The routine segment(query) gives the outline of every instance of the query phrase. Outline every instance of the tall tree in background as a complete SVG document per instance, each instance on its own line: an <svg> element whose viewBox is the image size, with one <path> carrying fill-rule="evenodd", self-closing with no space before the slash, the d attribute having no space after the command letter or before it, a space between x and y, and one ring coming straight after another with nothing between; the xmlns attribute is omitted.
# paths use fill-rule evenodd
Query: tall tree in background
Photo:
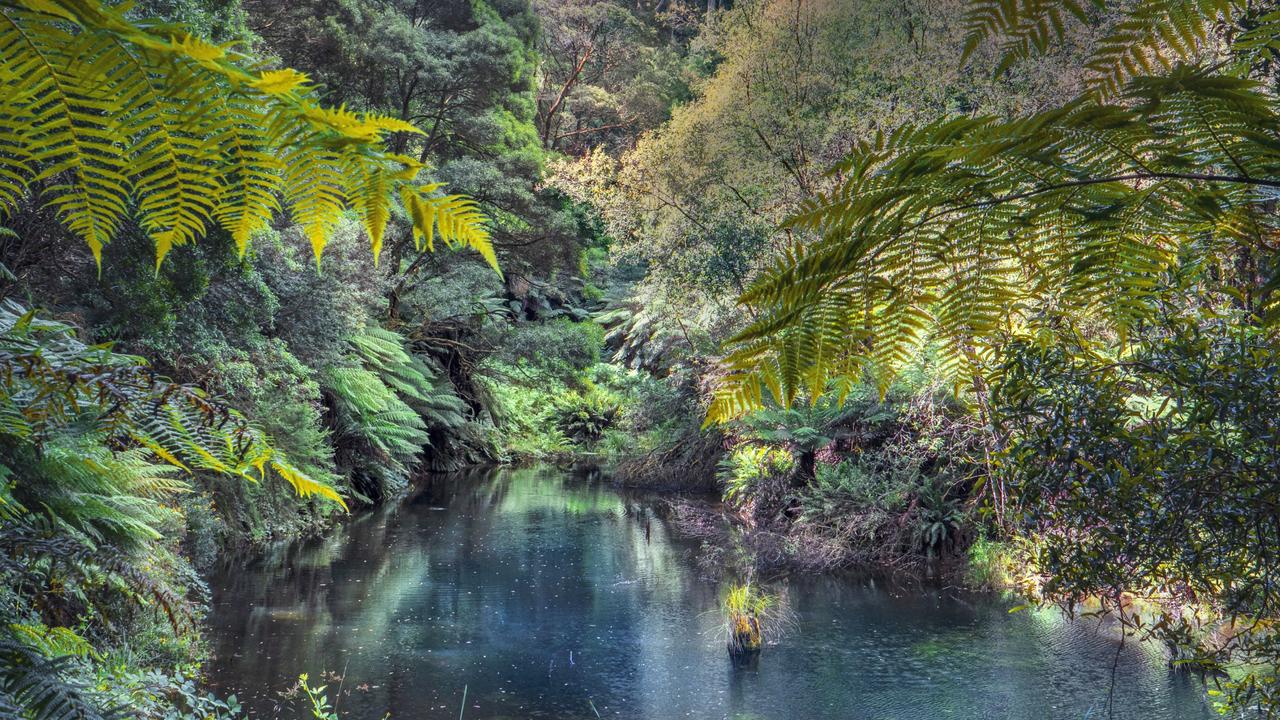
<svg viewBox="0 0 1280 720"><path fill-rule="evenodd" d="M331 102L383 112L419 124L424 134L395 136L393 145L430 164L436 177L479 201L492 219L494 243L514 275L574 267L577 261L576 222L564 212L561 200L541 187L544 158L535 125L534 99L536 18L525 0L486 2L399 0L395 2L312 0L288 4L251 0L245 4L250 26L275 56L312 74ZM391 254L417 272L423 264L414 262L413 248L405 237L391 240ZM389 269L394 273L402 269L397 261Z"/></svg>
<svg viewBox="0 0 1280 720"><path fill-rule="evenodd" d="M617 150L631 146L642 131L655 127L667 119L671 104L686 92L680 72L680 46L687 42L687 31L677 32L687 19L677 10L658 11L607 0L540 0L534 4L540 20L539 53L542 61L539 75L537 128L544 148L577 155L597 146Z"/></svg>

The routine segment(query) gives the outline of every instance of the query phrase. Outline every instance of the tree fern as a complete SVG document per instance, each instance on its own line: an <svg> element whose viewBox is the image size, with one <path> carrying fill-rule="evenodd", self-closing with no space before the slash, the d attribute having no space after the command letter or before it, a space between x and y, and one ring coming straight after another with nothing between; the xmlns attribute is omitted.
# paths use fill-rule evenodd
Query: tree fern
<svg viewBox="0 0 1280 720"><path fill-rule="evenodd" d="M52 658L46 657L36 649L11 636L0 636L0 711L5 717L28 718L39 720L104 720L127 717L127 710L123 708L102 709L91 688L71 677L70 670L75 658L65 655Z"/></svg>
<svg viewBox="0 0 1280 720"><path fill-rule="evenodd" d="M1088 96L1041 114L1005 121L987 117L943 119L925 126L906 127L863 143L836 169L845 177L831 192L809 199L787 225L820 238L787 252L742 297L758 318L738 336L709 417L722 420L755 407L766 390L790 403L803 388L818 389L831 377L857 376L872 367L881 383L930 337L938 342L945 367L959 382L972 382L988 369L992 343L1001 333L1054 324L1056 318L1090 316L1105 322L1122 337L1151 315L1150 298L1179 254L1211 265L1240 251L1266 248L1276 227L1270 208L1280 188L1280 140L1276 100L1257 82L1180 65L1167 76L1133 78L1115 104ZM1274 288L1246 283L1244 302L1258 313L1276 314Z"/></svg>
<svg viewBox="0 0 1280 720"><path fill-rule="evenodd" d="M159 501L188 490L186 485L171 478L174 467L152 464L141 452L114 453L102 444L96 435L79 436L64 433L43 443L39 453L10 452L9 460L16 461L15 480L26 504L45 513L65 531L95 546L102 544L134 550L162 538L156 528L166 512Z"/></svg>
<svg viewBox="0 0 1280 720"><path fill-rule="evenodd" d="M369 327L361 334L349 339L363 360L366 368L373 372L409 406L421 416L430 428L455 429L465 423L464 412L465 404L456 394L444 373L430 358L412 353L407 349L404 337L397 332L377 327Z"/></svg>
<svg viewBox="0 0 1280 720"><path fill-rule="evenodd" d="M349 339L358 367L337 367L326 370L324 383L336 400L336 428L341 454L349 456L348 464L356 475L376 479L377 486L366 489L380 495L395 491L407 482L408 474L420 461L426 449L432 446L432 431L442 434L456 432L466 424L465 406L441 371L428 365L429 360L408 351L404 337L393 331L377 327L369 327ZM342 446L351 449L343 454Z"/></svg>
<svg viewBox="0 0 1280 720"><path fill-rule="evenodd" d="M42 319L10 301L0 306L0 439L39 449L55 438L73 438L78 434L97 434L110 443L142 448L157 460L185 471L200 469L255 482L265 478L269 468L303 496L315 494L346 506L336 491L303 475L241 414L208 398L199 388L175 384L154 375L141 358L115 353L105 346L87 346L76 339L70 326ZM146 498L173 481L136 455L115 455L95 462L133 463L132 469L148 476L145 484L126 489L129 494ZM167 490L176 491L182 486L175 482Z"/></svg>
<svg viewBox="0 0 1280 720"><path fill-rule="evenodd" d="M325 374L324 383L335 398L335 437L339 460L353 475L357 487L369 496L380 497L394 493L406 485L409 473L431 440L421 417L411 408L373 372L361 367L330 368Z"/></svg>
<svg viewBox="0 0 1280 720"><path fill-rule="evenodd" d="M341 212L351 208L362 216L376 259L394 201L403 202L414 222L414 235L430 245L434 237L476 250L497 269L484 218L471 201L457 196L438 196L438 185L419 186L415 181L423 167L417 160L385 151L382 138L389 132L419 133L412 125L392 118L319 106L305 75L289 70L264 70L232 48L212 45L168 24L132 23L117 9L92 0L11 0L0 4L0 216L34 193L55 210L64 225L88 244L96 260L127 218L134 217L155 243L157 267L171 248L193 242L216 224L230 232L243 253L251 236L281 208L278 196L310 239L317 261Z"/></svg>

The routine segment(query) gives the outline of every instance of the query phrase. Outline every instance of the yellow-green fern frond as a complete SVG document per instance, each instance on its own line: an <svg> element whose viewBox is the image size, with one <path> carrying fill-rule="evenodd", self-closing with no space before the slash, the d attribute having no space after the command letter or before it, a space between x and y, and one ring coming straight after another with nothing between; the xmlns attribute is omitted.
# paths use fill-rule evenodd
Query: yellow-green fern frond
<svg viewBox="0 0 1280 720"><path fill-rule="evenodd" d="M9 625L9 630L26 644L36 649L45 657L55 657L100 658L99 654L90 642L69 628L63 627L49 627L43 624L15 624Z"/></svg>
<svg viewBox="0 0 1280 720"><path fill-rule="evenodd" d="M250 83L253 88L266 94L280 96L301 88L310 81L306 74L289 68L266 71Z"/></svg>
<svg viewBox="0 0 1280 720"><path fill-rule="evenodd" d="M806 200L787 225L808 243L786 252L739 299L752 308L754 321L732 339L709 419L723 420L754 409L766 392L783 405L839 379L860 378L869 371L882 387L927 344L936 349L940 370L960 386L980 387L1004 336L1049 331L1084 320L1121 338L1151 320L1157 294L1179 259L1205 263L1230 251L1266 252L1278 231L1273 199L1280 190L1280 110L1273 95L1255 81L1179 66L1163 77L1139 77L1126 84L1120 103L1110 104L1093 94L1037 115L1005 121L988 118L951 118L903 129L862 144L840 164L842 180L829 192ZM1259 308L1275 308L1280 280L1248 290Z"/></svg>
<svg viewBox="0 0 1280 720"><path fill-rule="evenodd" d="M342 160L336 151L311 147L301 140L290 148L282 159L284 197L293 220L300 226L311 244L318 269L323 250L333 229L339 222L345 207L346 187L350 179L344 174Z"/></svg>
<svg viewBox="0 0 1280 720"><path fill-rule="evenodd" d="M344 499L329 486L311 479L304 473L280 459L276 458L270 461L271 468L283 479L291 484L300 497L315 495L328 499L338 504L345 510L349 509Z"/></svg>
<svg viewBox="0 0 1280 720"><path fill-rule="evenodd" d="M232 237L242 257L254 232L267 227L274 213L281 209L277 198L282 184L280 160L271 152L272 144L264 126L253 120L258 110L242 98L226 98L228 115L242 115L247 119L230 122L220 134L217 144L223 152L220 161L214 164L221 189L213 214L217 221Z"/></svg>
<svg viewBox="0 0 1280 720"><path fill-rule="evenodd" d="M357 179L353 194L355 205L371 244L375 265L379 262L385 231L390 218L392 179L385 168L371 165L363 165L352 162L349 171Z"/></svg>
<svg viewBox="0 0 1280 720"><path fill-rule="evenodd" d="M404 190L402 196L409 210L413 222L415 243L421 248L432 249L436 236L452 247L466 247L477 251L496 272L500 270L487 225L487 220L474 200L461 195L435 196L427 195L439 185Z"/></svg>
<svg viewBox="0 0 1280 720"><path fill-rule="evenodd" d="M496 265L482 217L472 202L457 196L437 199L414 187L423 166L417 160L388 152L383 141L389 133L420 133L412 124L392 117L321 106L306 75L289 69L259 70L256 62L229 46L213 45L173 25L131 23L118 8L93 0L14 0L0 5L0 213L10 211L35 191L71 231L86 241L100 265L102 251L126 219L136 219L155 243L157 268L171 249L198 240L214 222L229 231L242 254L251 236L283 208L302 226L318 260L342 211L356 210L364 220L375 256L379 253L391 207L405 187L432 216L417 226L418 237L438 232L448 243L473 248Z"/></svg>
<svg viewBox="0 0 1280 720"><path fill-rule="evenodd" d="M105 38L67 33L59 24L19 11L0 15L0 44L7 55L33 59L30 63L18 62L29 74L11 77L3 91L23 98L21 110L31 118L30 145L25 149L37 170L34 181L49 181L43 195L67 228L84 240L100 263L102 249L114 236L126 211L129 187L125 157L117 150L126 138L120 120L124 108L114 92L117 88L103 68L118 65L118 53ZM98 62L77 67L82 58L98 58Z"/></svg>

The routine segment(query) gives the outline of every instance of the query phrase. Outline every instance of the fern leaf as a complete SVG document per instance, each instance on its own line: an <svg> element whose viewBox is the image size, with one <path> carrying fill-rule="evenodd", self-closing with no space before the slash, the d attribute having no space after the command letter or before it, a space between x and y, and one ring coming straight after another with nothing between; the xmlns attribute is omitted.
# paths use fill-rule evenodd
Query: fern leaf
<svg viewBox="0 0 1280 720"><path fill-rule="evenodd" d="M253 233L266 225L281 207L277 193L308 238L318 261L341 212L356 209L364 222L376 260L393 204L400 197L414 218L417 238L437 233L449 244L474 248L497 267L483 218L473 202L457 196L431 197L438 186L413 186L423 166L416 160L387 152L382 143L387 133L420 133L412 124L391 117L320 106L305 75L288 69L262 71L230 47L211 44L172 25L137 25L119 9L94 0L16 0L0 9L0 214L23 202L33 182L42 183L43 198L68 228L87 243L100 267L102 251L126 218L135 217L155 243L157 270L171 248L196 241L213 221L230 231L242 255Z"/></svg>
<svg viewBox="0 0 1280 720"><path fill-rule="evenodd" d="M740 296L757 318L734 338L708 418L715 422L752 410L769 395L785 405L836 380L871 372L882 386L928 341L937 344L943 369L961 385L977 382L989 370L999 336L1065 317L1103 323L1121 337L1150 319L1157 290L1178 257L1212 258L1216 248L1247 247L1278 232L1270 204L1280 185L1280 146L1273 134L1279 118L1274 98L1253 81L1177 66L1165 76L1136 78L1124 86L1123 105L1106 104L1094 94L1031 117L1000 121L989 118L951 118L900 130L859 147L840 164L848 173L832 191L805 201L787 227L813 235L807 247L787 251Z"/></svg>
<svg viewBox="0 0 1280 720"><path fill-rule="evenodd" d="M313 495L318 495L339 504L344 510L349 510L345 500L332 488L327 485L313 480L293 466L277 458L270 461L271 468L285 480L293 486L298 495L304 498Z"/></svg>

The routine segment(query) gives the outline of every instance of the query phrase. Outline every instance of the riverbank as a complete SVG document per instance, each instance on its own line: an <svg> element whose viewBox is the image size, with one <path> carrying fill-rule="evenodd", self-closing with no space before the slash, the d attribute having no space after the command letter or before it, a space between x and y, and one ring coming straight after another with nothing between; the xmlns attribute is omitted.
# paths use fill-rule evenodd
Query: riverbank
<svg viewBox="0 0 1280 720"><path fill-rule="evenodd" d="M628 487L713 493L722 503L713 511L695 503L672 502L671 513L674 526L707 545L708 563L724 562L726 556L760 573L824 573L847 570L929 579L986 588L1006 582L998 531L981 512L980 481L986 470L970 459L981 456L981 439L971 413L924 375L916 381L897 385L883 396L870 387L859 387L841 404L826 398L809 407L763 410L733 423L700 431L692 429L658 449L614 464L615 478Z"/></svg>

